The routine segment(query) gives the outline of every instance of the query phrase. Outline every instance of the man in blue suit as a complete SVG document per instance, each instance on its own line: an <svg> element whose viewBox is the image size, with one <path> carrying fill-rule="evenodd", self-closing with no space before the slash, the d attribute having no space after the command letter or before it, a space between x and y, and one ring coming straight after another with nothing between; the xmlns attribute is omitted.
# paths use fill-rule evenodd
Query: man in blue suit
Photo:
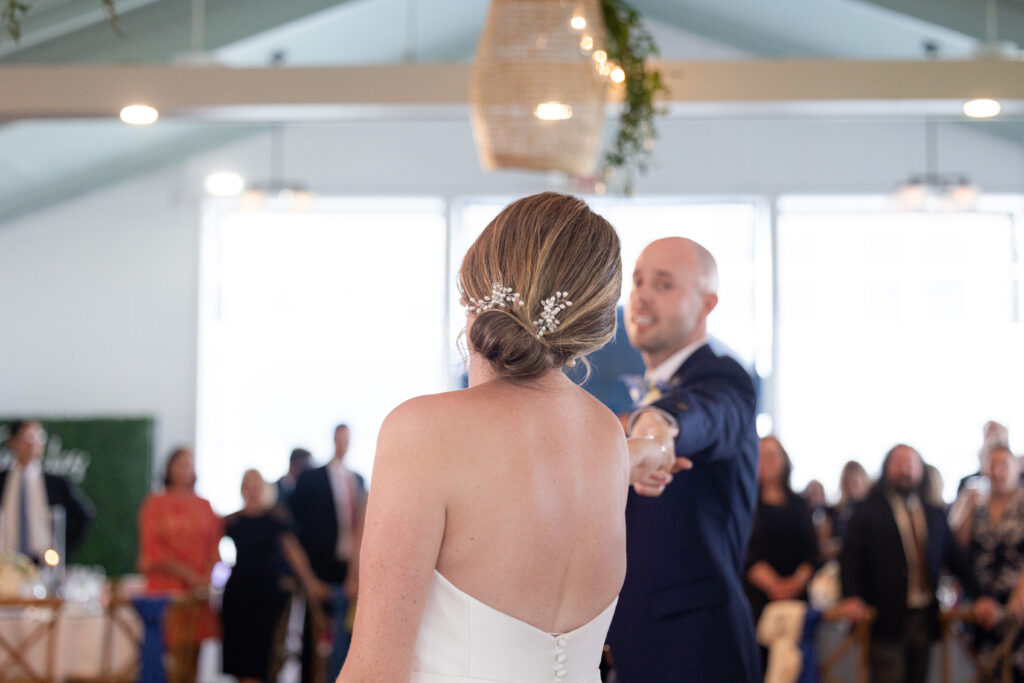
<svg viewBox="0 0 1024 683"><path fill-rule="evenodd" d="M652 411L677 424L675 476L655 473L633 486L626 508L628 572L607 640L620 683L753 683L761 680L760 663L749 604L742 589L742 567L755 509L758 442L755 427L756 394L749 375L734 359L714 353L706 341L706 319L717 304L717 268L711 253L691 240L674 237L652 242L637 260L625 321L630 341L642 354L651 391L630 421L640 430Z"/></svg>

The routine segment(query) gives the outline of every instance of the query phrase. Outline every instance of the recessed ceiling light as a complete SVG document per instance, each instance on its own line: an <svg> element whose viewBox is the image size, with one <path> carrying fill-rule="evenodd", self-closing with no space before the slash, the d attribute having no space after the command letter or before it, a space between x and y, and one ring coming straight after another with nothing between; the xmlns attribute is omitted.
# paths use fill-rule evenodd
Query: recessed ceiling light
<svg viewBox="0 0 1024 683"><path fill-rule="evenodd" d="M973 118L989 118L997 116L1001 111L1001 105L997 100L981 98L983 99L974 99L964 102L963 107L963 111L966 116Z"/></svg>
<svg viewBox="0 0 1024 683"><path fill-rule="evenodd" d="M232 171L218 171L207 176L204 182L204 187L209 194L216 197L232 197L240 195L245 187L245 182L241 175Z"/></svg>
<svg viewBox="0 0 1024 683"><path fill-rule="evenodd" d="M153 123L157 120L159 115L157 110L151 106L143 104L134 104L123 107L120 113L120 117L123 122L133 125L149 125Z"/></svg>

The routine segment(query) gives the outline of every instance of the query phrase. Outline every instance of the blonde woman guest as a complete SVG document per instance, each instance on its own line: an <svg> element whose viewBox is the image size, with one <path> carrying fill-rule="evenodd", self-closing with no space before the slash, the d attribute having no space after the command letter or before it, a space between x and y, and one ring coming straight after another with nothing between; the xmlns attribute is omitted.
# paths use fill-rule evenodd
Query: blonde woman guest
<svg viewBox="0 0 1024 683"><path fill-rule="evenodd" d="M223 671L238 678L240 683L259 683L269 681L275 629L289 597L281 585L280 567L282 555L294 571L311 600L325 600L329 593L329 587L316 578L282 508L268 506L268 486L258 470L250 469L244 473L241 486L244 508L225 518L225 535L232 539L236 548L236 562L225 588L222 605L223 643Z"/></svg>
<svg viewBox="0 0 1024 683"><path fill-rule="evenodd" d="M986 462L986 473L991 487L987 496L975 488L965 488L955 506L962 510L960 523L953 529L957 540L966 550L982 592L993 597L1002 607L1002 611L993 615L970 633L976 648L982 654L991 652L1003 638L1009 624L1002 619L1008 616L1018 623L1024 622L1024 492L1019 483L1020 465L1018 460L1006 445L996 444L990 448ZM1015 642L1013 659L1014 681L1024 681L1024 635Z"/></svg>
<svg viewBox="0 0 1024 683"><path fill-rule="evenodd" d="M866 497L872 485L872 480L865 469L859 462L852 460L845 463L841 472L839 485L840 491L840 498L833 510L833 527L831 541L826 547L824 552L826 559L837 558L841 550L842 542L849 524L857 505Z"/></svg>

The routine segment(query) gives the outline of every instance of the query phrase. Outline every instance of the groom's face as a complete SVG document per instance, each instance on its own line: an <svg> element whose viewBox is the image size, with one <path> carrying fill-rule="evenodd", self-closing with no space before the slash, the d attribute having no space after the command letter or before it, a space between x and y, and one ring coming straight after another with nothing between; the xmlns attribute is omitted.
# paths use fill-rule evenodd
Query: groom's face
<svg viewBox="0 0 1024 683"><path fill-rule="evenodd" d="M700 266L695 252L684 244L660 239L648 246L638 258L632 280L632 287L625 311L625 326L631 344L652 359L655 364L695 340L702 332L703 321L706 317L700 285Z"/></svg>

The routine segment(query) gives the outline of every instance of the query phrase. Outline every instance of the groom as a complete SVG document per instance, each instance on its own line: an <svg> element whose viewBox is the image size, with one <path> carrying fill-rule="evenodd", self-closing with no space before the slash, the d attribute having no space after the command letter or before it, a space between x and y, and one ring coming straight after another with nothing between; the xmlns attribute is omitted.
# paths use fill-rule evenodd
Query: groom
<svg viewBox="0 0 1024 683"><path fill-rule="evenodd" d="M641 351L652 390L631 420L641 431L643 422L636 419L652 410L678 423L679 433L676 439L677 472L670 484L657 472L630 491L626 512L628 570L608 638L611 654L620 683L760 682L760 666L750 608L742 587L742 569L755 506L758 441L755 429L755 392L749 376L735 360L714 353L706 342L706 319L717 304L717 267L711 254L696 242L674 236L653 242L642 252L636 264L626 314L626 328L631 344Z"/></svg>

